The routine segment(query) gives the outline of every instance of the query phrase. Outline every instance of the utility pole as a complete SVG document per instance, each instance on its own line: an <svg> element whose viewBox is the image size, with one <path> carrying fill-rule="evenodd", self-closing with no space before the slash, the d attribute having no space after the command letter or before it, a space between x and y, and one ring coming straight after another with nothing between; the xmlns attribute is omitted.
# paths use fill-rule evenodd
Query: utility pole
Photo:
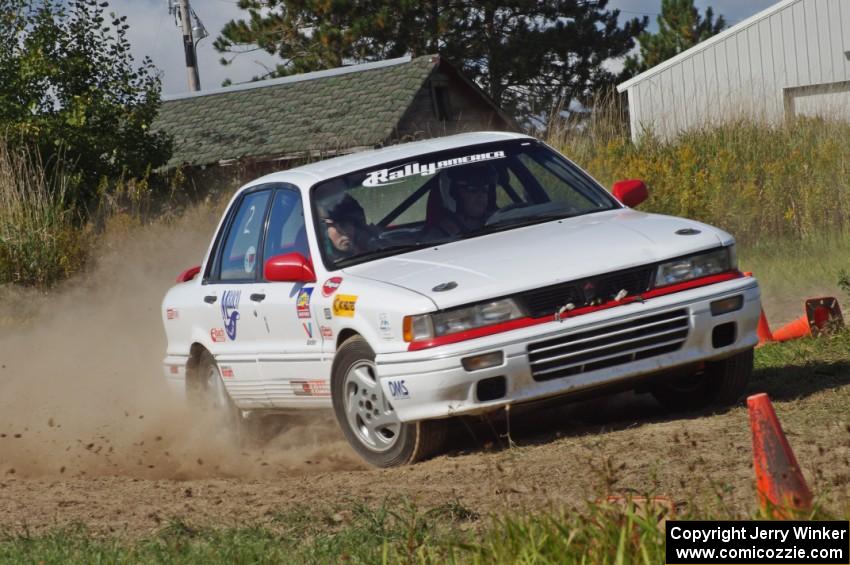
<svg viewBox="0 0 850 565"><path fill-rule="evenodd" d="M190 14L189 0L178 0L179 15L181 23L183 40L189 87L191 91L200 91L200 86L197 59Z"/></svg>

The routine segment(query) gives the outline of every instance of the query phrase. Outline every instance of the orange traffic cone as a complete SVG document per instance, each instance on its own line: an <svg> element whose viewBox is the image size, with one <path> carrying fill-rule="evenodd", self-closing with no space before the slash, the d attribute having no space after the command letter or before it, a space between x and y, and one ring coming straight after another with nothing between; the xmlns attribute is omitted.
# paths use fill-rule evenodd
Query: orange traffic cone
<svg viewBox="0 0 850 565"><path fill-rule="evenodd" d="M804 314L803 316L776 330L772 335L773 339L780 342L792 340L811 335L811 329L809 323L808 316Z"/></svg>
<svg viewBox="0 0 850 565"><path fill-rule="evenodd" d="M842 313L837 299L833 297L809 298L805 304L806 313L811 331L814 336L834 330L844 325Z"/></svg>
<svg viewBox="0 0 850 565"><path fill-rule="evenodd" d="M752 433L754 464L759 500L762 511L769 511L777 518L784 519L803 512L811 511L812 506L812 495L807 485L794 455L779 423L767 394L762 393L748 397L747 402Z"/></svg>
<svg viewBox="0 0 850 565"><path fill-rule="evenodd" d="M832 329L843 326L843 319L840 307L835 297L809 298L805 304L805 314L799 318L777 330L773 334L773 340L778 341L786 341L812 335L817 335L828 332Z"/></svg>
<svg viewBox="0 0 850 565"><path fill-rule="evenodd" d="M757 334L759 341L758 346L762 346L766 343L774 340L773 335L770 328L764 311L762 307L757 328Z"/></svg>
<svg viewBox="0 0 850 565"><path fill-rule="evenodd" d="M773 340L772 334L763 308L761 308L760 316L757 328L757 334L759 341L757 347L763 346L764 344ZM753 272L743 272L743 276L751 277L753 276Z"/></svg>

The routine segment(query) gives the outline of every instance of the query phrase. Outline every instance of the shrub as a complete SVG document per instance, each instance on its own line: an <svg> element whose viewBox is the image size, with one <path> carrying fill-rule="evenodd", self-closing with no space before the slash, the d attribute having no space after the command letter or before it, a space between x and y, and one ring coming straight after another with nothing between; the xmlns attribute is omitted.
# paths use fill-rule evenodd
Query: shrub
<svg viewBox="0 0 850 565"><path fill-rule="evenodd" d="M11 283L47 287L79 270L85 261L87 248L88 230L77 227L73 213L65 207L67 176L58 164L47 168L35 152L22 148L13 148L4 140L0 140L0 283Z"/></svg>
<svg viewBox="0 0 850 565"><path fill-rule="evenodd" d="M633 145L624 129L603 119L592 122L582 129L561 129L550 134L550 142L607 185L622 178L641 178L647 182L652 197L641 209L693 218L719 226L731 232L741 241L752 244L777 237L806 238L822 233L847 230L850 217L850 123L818 119L801 119L789 125L767 125L748 120L741 120L690 131L670 140L661 140L649 134Z"/></svg>

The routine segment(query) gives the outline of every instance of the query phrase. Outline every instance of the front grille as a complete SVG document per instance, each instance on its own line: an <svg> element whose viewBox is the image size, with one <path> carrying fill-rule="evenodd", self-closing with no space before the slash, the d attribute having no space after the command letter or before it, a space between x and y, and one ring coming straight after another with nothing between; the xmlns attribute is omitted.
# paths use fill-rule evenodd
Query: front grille
<svg viewBox="0 0 850 565"><path fill-rule="evenodd" d="M528 345L528 352L533 378L538 381L544 381L627 363L675 351L681 348L688 335L689 327L687 310L681 309L643 317L590 330L577 332Z"/></svg>
<svg viewBox="0 0 850 565"><path fill-rule="evenodd" d="M648 290L654 270L651 266L638 268L540 288L525 292L516 297L526 309L530 316L539 317L552 315L565 305L571 303L577 308L606 302L615 298L617 294L624 290L628 296L638 295Z"/></svg>

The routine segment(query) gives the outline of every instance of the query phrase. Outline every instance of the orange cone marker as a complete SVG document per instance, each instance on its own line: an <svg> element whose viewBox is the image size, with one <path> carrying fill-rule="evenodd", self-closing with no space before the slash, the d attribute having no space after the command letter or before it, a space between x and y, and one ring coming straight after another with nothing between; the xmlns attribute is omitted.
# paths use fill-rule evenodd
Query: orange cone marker
<svg viewBox="0 0 850 565"><path fill-rule="evenodd" d="M772 335L773 339L780 342L787 341L812 335L811 328L809 324L808 316L805 314L799 318L776 330Z"/></svg>
<svg viewBox="0 0 850 565"><path fill-rule="evenodd" d="M796 514L810 511L812 507L812 495L806 483L796 459L783 432L767 394L762 393L751 396L747 399L752 435L755 472L760 505L763 511L770 511L775 517L780 519L792 517Z"/></svg>
<svg viewBox="0 0 850 565"><path fill-rule="evenodd" d="M840 306L836 298L832 297L809 298L805 304L805 309L809 324L812 334L816 336L825 333L830 333L844 326L843 317Z"/></svg>
<svg viewBox="0 0 850 565"><path fill-rule="evenodd" d="M762 307L757 328L757 335L759 339L758 346L762 346L766 343L775 340L769 326L769 325L764 311Z"/></svg>
<svg viewBox="0 0 850 565"><path fill-rule="evenodd" d="M772 337L774 341L787 341L798 338L829 333L844 325L841 310L837 300L833 297L809 298L804 305L806 314L773 332Z"/></svg>

